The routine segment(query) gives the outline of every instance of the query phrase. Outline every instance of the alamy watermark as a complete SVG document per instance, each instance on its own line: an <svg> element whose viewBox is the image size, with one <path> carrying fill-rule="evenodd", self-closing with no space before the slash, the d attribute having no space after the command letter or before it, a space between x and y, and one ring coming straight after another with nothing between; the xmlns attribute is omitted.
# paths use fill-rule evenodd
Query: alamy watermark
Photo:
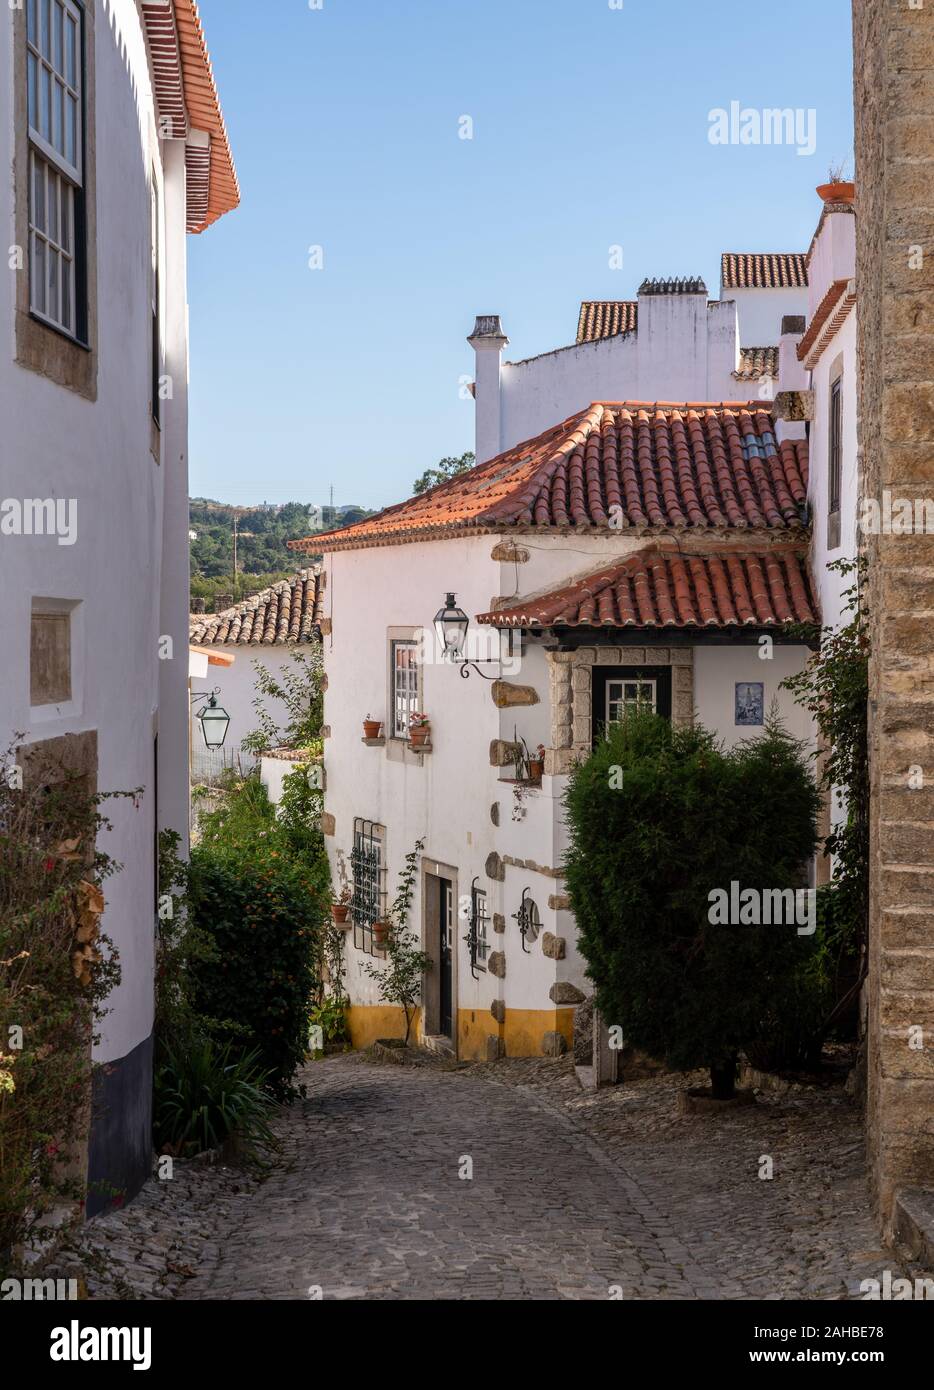
<svg viewBox="0 0 934 1390"><path fill-rule="evenodd" d="M709 891L708 921L714 925L779 925L796 926L798 936L812 936L816 929L816 890L808 888L765 889L741 888L739 882L733 880L728 889L716 888Z"/></svg>
<svg viewBox="0 0 934 1390"><path fill-rule="evenodd" d="M72 546L77 538L77 499L73 498L9 498L0 500L0 536L56 536L60 546Z"/></svg>
<svg viewBox="0 0 934 1390"><path fill-rule="evenodd" d="M728 108L713 108L708 113L708 141L713 145L781 145L794 147L798 156L813 156L817 147L817 111L813 108L757 108L743 107L739 100L732 100Z"/></svg>

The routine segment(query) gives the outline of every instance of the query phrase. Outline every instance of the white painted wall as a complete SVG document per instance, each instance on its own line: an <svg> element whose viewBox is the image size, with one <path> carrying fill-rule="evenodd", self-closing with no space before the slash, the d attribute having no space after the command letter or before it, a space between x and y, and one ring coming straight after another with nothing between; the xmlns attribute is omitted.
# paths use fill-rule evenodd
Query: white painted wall
<svg viewBox="0 0 934 1390"><path fill-rule="evenodd" d="M731 645L717 646L697 646L694 650L695 712L697 721L720 738L727 748L762 734L762 728L735 725L735 683L740 682L762 682L764 686L764 710L767 716L774 705L781 720L792 736L812 743L812 726L809 716L794 702L790 693L779 688L782 680L802 669L809 655L808 649L802 646L774 644L772 659L761 660L758 646Z"/></svg>
<svg viewBox="0 0 934 1390"><path fill-rule="evenodd" d="M810 254L807 314L809 322L835 280L850 279L855 275L856 259L856 217L854 213L830 212L824 217Z"/></svg>
<svg viewBox="0 0 934 1390"><path fill-rule="evenodd" d="M191 693L210 692L218 686L217 703L227 710L231 720L224 746L225 755L238 752L243 738L259 727L259 721L252 704L258 693L256 685L257 674L254 663L258 661L277 678L292 664L287 648L283 647L221 646L207 648L236 659L231 667L209 666L205 678L191 677ZM285 707L280 701L264 696L263 700L266 708L281 728L287 717ZM205 748L197 713L203 705L194 700L195 711L191 717L192 748ZM245 755L244 765L253 764L253 755Z"/></svg>
<svg viewBox="0 0 934 1390"><path fill-rule="evenodd" d="M182 633L167 625L159 610L162 567L170 558L186 574L188 541L177 556L164 554L161 533L167 472L150 453L150 169L153 152L159 158L148 64L137 6L130 0L98 3L95 29L99 374L97 402L93 403L14 363L13 272L0 275L0 418L3 422L2 496L76 498L79 537L72 547L59 546L54 537L0 537L0 746L17 730L31 741L95 728L98 734L100 791L144 789L139 809L121 800L109 812L114 826L101 845L125 867L105 885L107 907L103 923L120 951L123 981L111 999L94 1055L99 1062L123 1057L150 1034L153 1020L153 738L159 713L158 635L173 631L181 684L187 677L187 611ZM30 608L35 596L76 603L75 699L67 711L31 712L29 702ZM7 20L0 25L0 223L4 252L14 241L12 27ZM177 371L174 401L163 402L164 437L170 436L186 410L187 378L178 331L184 315L182 268L177 259L170 268L164 261L162 281L176 331ZM179 760L184 781L186 712L173 722L163 712L160 743L163 757ZM178 164L162 171L173 218L185 203ZM177 245L183 229L169 225L166 239Z"/></svg>
<svg viewBox="0 0 934 1390"><path fill-rule="evenodd" d="M478 459L490 458L491 440L498 439L501 452L533 437L596 401L718 401L748 399L757 395L758 383L739 382L732 374L738 366L740 345L777 345L782 312L804 312L805 291L800 291L792 309L783 309L784 295L758 292L760 298L744 309L733 299L708 304L707 295L642 295L639 299L638 331L595 342L573 345L517 363L503 362L500 375L500 419L495 419L495 382L489 377L495 356L485 349L476 354L477 391L475 407ZM768 312L771 334L760 343L749 338L750 328L742 319L745 310L756 322Z"/></svg>
<svg viewBox="0 0 934 1390"><path fill-rule="evenodd" d="M515 729L533 748L550 742L549 680L545 651L534 642L507 667L508 679L535 687L540 704L496 710L487 683L474 673L465 681L449 665L424 666L423 706L431 719L434 750L419 763L401 750L362 744L362 718L386 718L390 628L424 627L428 632L446 591L454 585L459 603L469 615L488 610L494 595L526 597L624 556L641 544L627 537L522 537L531 560L517 567L490 558L497 537L488 536L339 553L325 558L330 573L326 593L333 634L325 639L326 692L326 810L335 816L336 834L327 841L336 884L338 849L349 863L355 815L385 824L390 901L406 854L424 836L424 857L457 869L457 893L466 895L475 874L488 893L489 912L505 916L506 933L491 936L492 949L507 951L507 977L504 983L482 971L472 980L462 922L457 933L456 1000L460 1010L488 1011L492 999L504 997L510 1010L548 1010L548 990L557 978L589 991L570 913L547 903L563 885L552 877L508 864L503 884L484 875L490 852L555 868L562 862L567 842L562 803L565 777L544 777L541 789L523 789L518 819L509 770L489 766L489 744L495 738L511 740ZM774 696L790 730L800 738L810 733L808 721L778 685L782 677L800 669L808 653L802 648L775 646L773 661L760 661L757 647L695 648L695 701L699 718L730 744L755 732L734 728L734 682L763 679L767 706ZM540 909L543 929L567 938L567 958L557 967L536 948L524 955L514 915L526 886ZM349 934L347 980L353 1003L377 1003L376 987L359 967L370 958L357 952ZM410 921L421 928L423 905L417 891ZM492 804L499 803L498 828L491 819Z"/></svg>
<svg viewBox="0 0 934 1390"><path fill-rule="evenodd" d="M741 346L747 348L778 345L783 316L801 316L808 312L808 287L784 289L752 289L732 288L727 290L721 289L721 298L727 297L735 302L740 324Z"/></svg>
<svg viewBox="0 0 934 1390"><path fill-rule="evenodd" d="M815 393L815 418L811 426L809 448L810 461L809 496L813 519L812 572L819 591L819 600L824 624L836 627L840 622L843 607L842 592L854 582L827 571L828 562L841 559L855 559L857 551L858 475L857 398L857 355L856 312L854 307L812 372L812 387ZM828 546L827 512L829 479L829 407L831 379L836 375L842 359L843 434L840 522L840 544L832 548Z"/></svg>

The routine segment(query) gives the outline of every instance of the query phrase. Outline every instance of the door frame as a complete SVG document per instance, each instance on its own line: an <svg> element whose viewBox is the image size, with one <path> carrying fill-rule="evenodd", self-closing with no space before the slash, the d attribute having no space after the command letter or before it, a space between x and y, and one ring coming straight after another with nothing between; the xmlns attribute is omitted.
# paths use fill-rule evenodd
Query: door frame
<svg viewBox="0 0 934 1390"><path fill-rule="evenodd" d="M603 729L606 683L612 680L653 680L656 684L656 712L672 721L672 665L646 665L612 666L595 665L592 669L592 734L594 748L602 735Z"/></svg>
<svg viewBox="0 0 934 1390"><path fill-rule="evenodd" d="M440 974L436 957L438 936L440 929L440 880L445 879L451 882L454 917L451 963L451 1003L452 1013L450 1042L456 1055L458 1043L459 965L460 954L458 872L456 867L423 855L421 860L422 948L432 957L433 966L422 974L422 1032L427 1037L442 1037L440 1029Z"/></svg>

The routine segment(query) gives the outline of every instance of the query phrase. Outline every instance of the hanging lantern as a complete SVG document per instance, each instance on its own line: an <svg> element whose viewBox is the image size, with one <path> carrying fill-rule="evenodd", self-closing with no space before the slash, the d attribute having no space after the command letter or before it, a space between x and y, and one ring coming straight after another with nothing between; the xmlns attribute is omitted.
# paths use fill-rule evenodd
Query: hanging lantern
<svg viewBox="0 0 934 1390"><path fill-rule="evenodd" d="M435 616L434 625L444 656L456 660L463 652L469 625L469 620L465 612L456 605L456 595L448 591L444 605Z"/></svg>
<svg viewBox="0 0 934 1390"><path fill-rule="evenodd" d="M209 750L223 747L230 721L230 716L224 708L218 705L213 694L209 698L207 705L200 711L199 716L205 745Z"/></svg>

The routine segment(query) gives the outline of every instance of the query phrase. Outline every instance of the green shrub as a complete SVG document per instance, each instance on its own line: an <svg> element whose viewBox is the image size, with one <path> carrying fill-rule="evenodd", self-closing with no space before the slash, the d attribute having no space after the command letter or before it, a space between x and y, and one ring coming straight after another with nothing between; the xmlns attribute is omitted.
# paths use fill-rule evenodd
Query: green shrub
<svg viewBox="0 0 934 1390"><path fill-rule="evenodd" d="M268 1077L260 1065L258 1049L239 1054L230 1041L220 1048L211 1038L202 1037L182 1049L166 1049L154 1076L154 1133L157 1150L185 1157L233 1142L238 1153L253 1162L264 1152L278 1147L268 1122L273 1102L266 1088Z"/></svg>
<svg viewBox="0 0 934 1390"><path fill-rule="evenodd" d="M0 750L0 1271L6 1268L14 1248L26 1243L49 1211L68 1203L76 1214L82 1211L86 1195L76 1162L84 1145L92 1075L92 1046L121 975L118 954L108 934L101 930L105 881L121 867L104 852L111 824L100 808L110 801L140 793L92 794L85 778L52 752L15 746Z"/></svg>
<svg viewBox="0 0 934 1390"><path fill-rule="evenodd" d="M291 1079L306 1054L309 1003L317 983L314 966L319 936L329 910L329 901L317 890L309 867L288 858L278 848L201 845L192 851L189 901L191 920L215 943L216 958L192 963L193 1001L199 1013L223 1026L224 1020L234 1020L243 1047L257 1048L273 1093L282 1100L295 1094Z"/></svg>
<svg viewBox="0 0 934 1390"><path fill-rule="evenodd" d="M332 996L325 997L320 1003L312 1006L309 1012L309 1026L321 1026L324 1044L348 1044L349 1038L346 1011L347 1002L345 998Z"/></svg>
<svg viewBox="0 0 934 1390"><path fill-rule="evenodd" d="M704 728L674 729L658 715L636 713L611 731L570 780L566 801L571 840L565 872L598 1005L608 1022L621 1024L627 1041L678 1070L709 1066L717 1094L731 1094L737 1052L759 1036L774 998L787 989L814 950L810 937L798 935L795 926L720 925L711 921L711 892L738 883L744 889L793 889L806 885L806 865L815 850L819 798L801 748L773 723L762 736L725 752Z"/></svg>

